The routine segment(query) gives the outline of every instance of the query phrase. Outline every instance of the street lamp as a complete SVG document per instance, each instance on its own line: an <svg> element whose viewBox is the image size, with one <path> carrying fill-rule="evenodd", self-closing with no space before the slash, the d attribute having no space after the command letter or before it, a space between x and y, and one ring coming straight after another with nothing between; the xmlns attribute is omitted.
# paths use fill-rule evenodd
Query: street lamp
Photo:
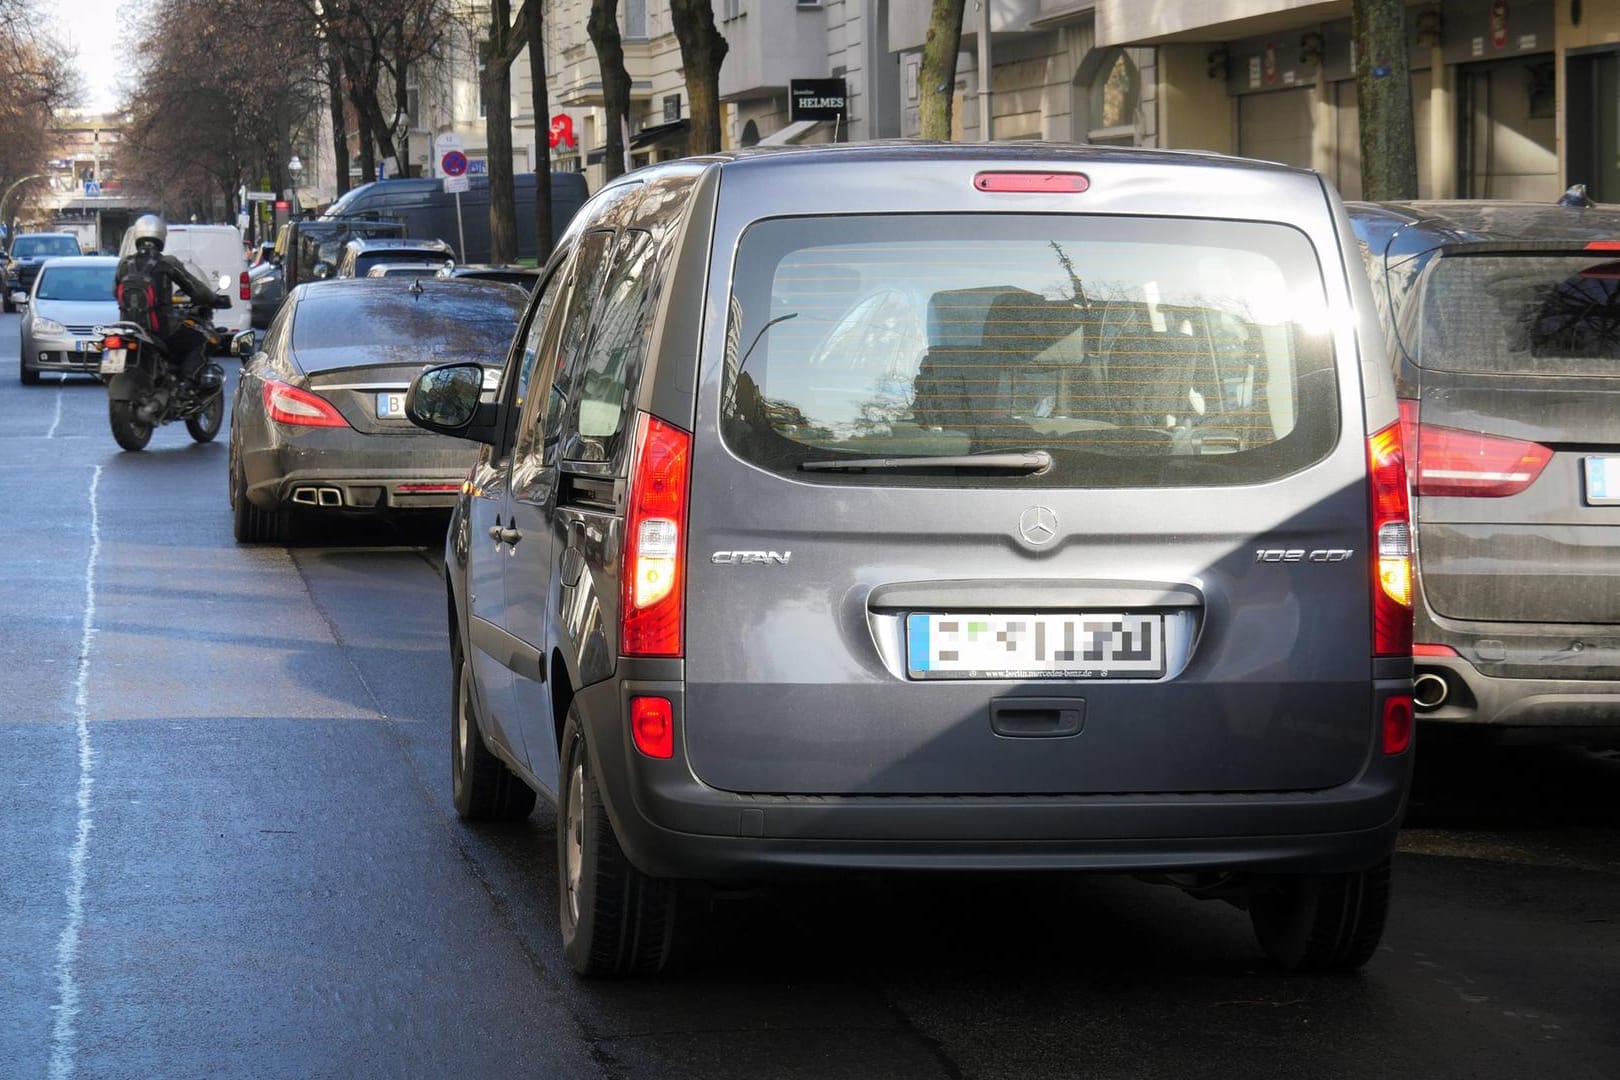
<svg viewBox="0 0 1620 1080"><path fill-rule="evenodd" d="M289 220L296 219L300 214L300 205L298 201L298 186L303 167L301 160L295 152L286 166L291 179L291 190L289 196L290 203Z"/></svg>

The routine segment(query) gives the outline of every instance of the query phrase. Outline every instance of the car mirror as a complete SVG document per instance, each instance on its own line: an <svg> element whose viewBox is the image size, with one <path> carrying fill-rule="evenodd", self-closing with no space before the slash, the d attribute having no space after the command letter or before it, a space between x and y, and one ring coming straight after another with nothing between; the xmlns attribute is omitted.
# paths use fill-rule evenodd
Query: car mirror
<svg viewBox="0 0 1620 1080"><path fill-rule="evenodd" d="M498 404L481 402L484 382L484 367L476 363L460 363L430 368L418 375L407 392L405 410L407 418L419 427L429 431L493 445L498 440L501 426L498 422L501 413Z"/></svg>
<svg viewBox="0 0 1620 1080"><path fill-rule="evenodd" d="M318 262L313 266L312 275L316 280L323 280L331 276L334 268L330 262L323 260Z"/></svg>
<svg viewBox="0 0 1620 1080"><path fill-rule="evenodd" d="M257 335L255 331L250 329L239 333L233 336L231 344L232 354L245 361L255 353L257 346Z"/></svg>

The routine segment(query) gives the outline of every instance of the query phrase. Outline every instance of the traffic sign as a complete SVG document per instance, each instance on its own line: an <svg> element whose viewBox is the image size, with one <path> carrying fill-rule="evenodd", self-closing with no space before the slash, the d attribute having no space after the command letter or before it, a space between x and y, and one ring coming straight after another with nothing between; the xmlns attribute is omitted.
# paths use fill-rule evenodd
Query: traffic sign
<svg viewBox="0 0 1620 1080"><path fill-rule="evenodd" d="M453 175L447 171L447 164L452 154L461 155L461 160L465 162L464 146L461 137L453 132L444 132L435 137L434 144L434 159L439 176ZM465 173L465 167L461 172Z"/></svg>
<svg viewBox="0 0 1620 1080"><path fill-rule="evenodd" d="M278 198L274 192L262 191L250 191L246 193L246 200L250 202L273 202Z"/></svg>
<svg viewBox="0 0 1620 1080"><path fill-rule="evenodd" d="M464 175L450 175L443 178L443 190L447 193L462 193L470 190L470 179Z"/></svg>
<svg viewBox="0 0 1620 1080"><path fill-rule="evenodd" d="M468 158L461 150L450 150L443 155L441 161L441 168L446 177L459 177L465 175L469 165Z"/></svg>

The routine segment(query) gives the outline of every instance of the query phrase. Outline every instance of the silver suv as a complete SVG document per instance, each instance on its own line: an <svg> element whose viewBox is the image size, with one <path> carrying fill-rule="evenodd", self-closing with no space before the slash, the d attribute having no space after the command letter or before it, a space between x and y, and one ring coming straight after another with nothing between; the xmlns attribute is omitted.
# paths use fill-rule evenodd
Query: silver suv
<svg viewBox="0 0 1620 1080"><path fill-rule="evenodd" d="M454 804L466 819L526 816L538 792L555 803L564 952L583 974L658 970L680 935L690 883L836 870L1131 871L1246 907L1265 953L1290 970L1355 969L1376 949L1390 898L1389 860L1410 782L1412 691L1409 523L1397 407L1364 268L1339 197L1310 171L1202 155L1031 145L877 144L747 151L641 169L602 189L570 224L530 302L495 401L481 401L478 365L431 368L414 383L406 408L419 425L486 444L450 526L447 550Z"/></svg>

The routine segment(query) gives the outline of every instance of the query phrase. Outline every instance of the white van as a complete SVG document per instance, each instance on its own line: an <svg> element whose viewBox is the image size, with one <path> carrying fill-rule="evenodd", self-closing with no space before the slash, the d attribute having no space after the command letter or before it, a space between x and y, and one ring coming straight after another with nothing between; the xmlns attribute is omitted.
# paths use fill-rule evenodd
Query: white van
<svg viewBox="0 0 1620 1080"><path fill-rule="evenodd" d="M246 275L247 265L240 229L233 225L174 224L169 226L164 250L186 264L195 275L231 299L231 309L216 311L214 321L221 330L233 333L250 328L251 314ZM120 259L134 252L133 230L125 234L119 250Z"/></svg>

